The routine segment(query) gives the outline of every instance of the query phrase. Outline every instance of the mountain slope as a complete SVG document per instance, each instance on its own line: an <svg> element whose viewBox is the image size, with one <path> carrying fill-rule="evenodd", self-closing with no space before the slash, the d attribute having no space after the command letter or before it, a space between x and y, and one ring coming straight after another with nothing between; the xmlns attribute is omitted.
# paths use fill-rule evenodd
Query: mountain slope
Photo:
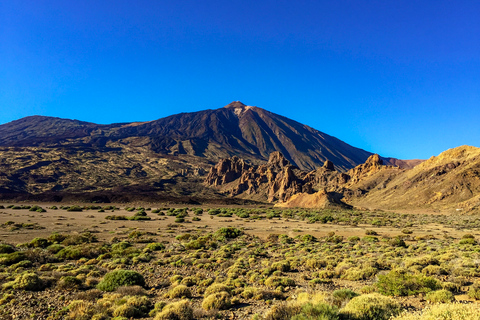
<svg viewBox="0 0 480 320"><path fill-rule="evenodd" d="M304 170L311 170L322 165L327 160L332 161L337 169L345 171L365 161L372 153L349 145L338 139L292 120L257 107L247 106L239 102L234 102L222 108L189 113L183 113L148 122L101 125L81 121L37 116L24 118L0 126L0 146L19 146L24 147L31 146L54 147L76 146L102 148L117 144L147 148L157 153L171 155L185 154L207 158L213 161L236 155L255 163L266 161L270 153L278 150L293 164Z"/></svg>
<svg viewBox="0 0 480 320"><path fill-rule="evenodd" d="M378 173L374 174L356 184L357 188L365 189L369 185L371 190L366 196L354 200L355 204L362 206L389 208L395 209L418 208L424 208L441 209L450 208L462 210L478 210L480 206L480 148L469 146L463 146L450 149L422 163L410 170L403 171L394 175L390 175L387 180Z"/></svg>

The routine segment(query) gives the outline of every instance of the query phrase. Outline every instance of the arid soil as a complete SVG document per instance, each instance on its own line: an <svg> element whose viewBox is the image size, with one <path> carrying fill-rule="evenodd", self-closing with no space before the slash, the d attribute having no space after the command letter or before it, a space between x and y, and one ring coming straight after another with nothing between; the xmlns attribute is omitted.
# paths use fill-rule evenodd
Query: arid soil
<svg viewBox="0 0 480 320"><path fill-rule="evenodd" d="M106 319L122 312L113 308L99 307L100 300L125 298L112 303L121 305L131 296L144 296L148 303L143 311L129 318L161 319L161 311L153 308L156 302L170 304L183 298L171 295L172 290L181 285L188 287L195 318L248 319L267 317L273 306L289 304L302 293L322 295L331 304L331 294L337 290L350 289L358 294L378 291L378 276L387 274L398 267L418 275L434 277L438 288L449 287L457 301L475 302L469 293L480 276L478 261L478 244L473 240L466 246L461 246L462 239L480 239L480 219L475 216L458 216L438 214L411 214L377 211L281 209L264 206L259 207L235 206L217 208L207 207L174 207L164 204L110 204L106 206L78 203L60 206L56 203L38 205L47 212L28 211L36 203L3 203L0 212L0 244L13 246L16 253L24 254L25 260L13 263L4 262L8 254L0 254L0 283L3 288L3 299L0 295L0 319L83 319L73 306L75 300L82 300L83 314ZM108 272L116 269L135 270L145 277L145 288L118 290L116 296L95 288ZM230 304L219 309L209 309L204 306L206 291L214 283L228 287ZM405 310L423 309L428 303L423 288L415 294L394 296ZM23 275L34 273L41 279L41 288L32 289L22 287L18 279ZM231 237L219 236L219 229L239 232ZM67 249L80 251L74 258L60 254ZM69 276L78 279L72 286L64 284ZM87 237L85 242L75 243L67 239ZM151 220L126 220L135 216L147 217ZM288 281L284 284L271 284L275 279ZM67 238L55 243L55 234ZM120 244L126 247L120 251L114 248ZM82 209L78 211L67 211L75 206ZM341 309L348 300L338 304ZM116 221L111 217L126 217ZM35 238L45 239L45 245ZM157 243L160 249L150 249Z"/></svg>

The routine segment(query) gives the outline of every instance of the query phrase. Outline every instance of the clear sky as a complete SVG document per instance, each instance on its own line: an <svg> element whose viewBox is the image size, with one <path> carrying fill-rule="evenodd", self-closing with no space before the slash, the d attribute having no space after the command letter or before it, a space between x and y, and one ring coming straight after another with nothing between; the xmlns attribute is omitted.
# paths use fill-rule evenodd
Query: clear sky
<svg viewBox="0 0 480 320"><path fill-rule="evenodd" d="M376 1L206 0L149 0L73 1L13 0L0 2L0 124L31 115L46 115L102 123L149 121L177 113L219 108L235 100L283 115L339 138L350 144L382 155L405 159L430 157L450 148L466 144L480 147L480 1L414 1L388 0Z"/></svg>

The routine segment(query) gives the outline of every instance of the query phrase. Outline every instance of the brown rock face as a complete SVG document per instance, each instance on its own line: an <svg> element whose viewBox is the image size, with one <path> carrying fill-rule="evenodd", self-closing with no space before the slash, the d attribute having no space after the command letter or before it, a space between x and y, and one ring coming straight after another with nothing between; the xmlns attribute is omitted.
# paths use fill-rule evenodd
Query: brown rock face
<svg viewBox="0 0 480 320"><path fill-rule="evenodd" d="M235 156L229 159L223 159L218 162L218 164L212 167L205 180L206 184L213 186L217 186L225 184L233 181L237 179L241 176L243 172L247 171L250 167L244 160Z"/></svg>
<svg viewBox="0 0 480 320"><path fill-rule="evenodd" d="M303 203L311 207L321 207L328 204L345 205L341 198L361 197L369 191L381 185L388 183L388 177L382 180L374 179L368 180L372 176L387 171L392 175L402 170L392 166L384 166L381 158L377 155L373 155L364 163L352 169L347 173L335 171L333 163L327 160L324 166L309 172L303 171L294 166L279 152L272 152L267 163L259 166L250 166L237 157L221 160L210 172L205 181L207 186L221 187L223 191L233 196L237 196L272 202L282 203L287 202L291 205ZM315 205L314 201L320 201L324 204ZM367 179L367 184L360 184ZM289 201L294 197L295 201Z"/></svg>
<svg viewBox="0 0 480 320"><path fill-rule="evenodd" d="M323 166L323 168L330 171L334 171L335 170L333 162L332 162L328 160L326 160Z"/></svg>
<svg viewBox="0 0 480 320"><path fill-rule="evenodd" d="M364 178L368 176L372 175L381 170L387 167L389 168L393 168L393 166L384 166L382 160L378 154L374 154L368 158L364 164L361 164L352 169L347 172L350 177L350 185L358 182Z"/></svg>
<svg viewBox="0 0 480 320"><path fill-rule="evenodd" d="M303 171L294 166L279 152L273 152L269 157L269 161L265 164L257 166L249 166L243 162L239 165L239 159L235 157L234 158L221 160L216 166L212 168L205 181L205 185L218 187L223 185L223 191L228 193L232 196L239 196L266 200L269 202L282 202L286 201L296 194L301 193L310 194L318 190L326 188L330 191L335 192L342 190L342 186L349 181L350 177L344 173L336 172L332 162L326 161L324 167L318 169L310 172Z"/></svg>

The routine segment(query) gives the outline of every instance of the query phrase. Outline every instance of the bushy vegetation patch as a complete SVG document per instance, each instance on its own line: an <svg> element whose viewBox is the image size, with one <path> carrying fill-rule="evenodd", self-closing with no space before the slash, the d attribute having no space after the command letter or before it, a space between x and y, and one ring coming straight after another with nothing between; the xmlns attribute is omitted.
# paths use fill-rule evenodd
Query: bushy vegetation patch
<svg viewBox="0 0 480 320"><path fill-rule="evenodd" d="M106 274L102 280L96 287L100 290L110 292L115 290L119 287L124 286L132 286L136 285L141 286L145 286L145 281L143 276L139 273L135 271L129 270L116 270Z"/></svg>

